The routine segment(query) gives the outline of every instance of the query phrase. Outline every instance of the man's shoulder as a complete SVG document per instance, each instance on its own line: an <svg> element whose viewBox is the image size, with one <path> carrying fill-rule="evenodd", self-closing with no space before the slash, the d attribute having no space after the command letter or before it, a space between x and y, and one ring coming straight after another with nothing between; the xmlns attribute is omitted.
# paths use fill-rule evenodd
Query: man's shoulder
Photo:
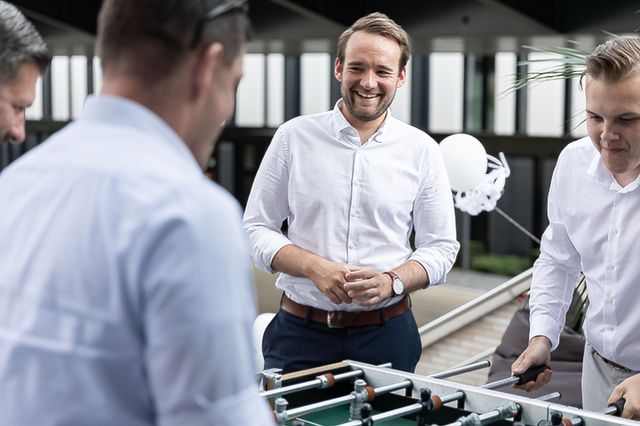
<svg viewBox="0 0 640 426"><path fill-rule="evenodd" d="M333 110L317 113L301 115L293 118L283 123L279 128L285 130L290 129L294 129L299 127L316 126L320 126L324 127L328 125L331 121L334 113Z"/></svg>
<svg viewBox="0 0 640 426"><path fill-rule="evenodd" d="M571 142L562 150L564 151L583 150L588 150L593 151L594 147L592 142L589 136L586 136Z"/></svg>
<svg viewBox="0 0 640 426"><path fill-rule="evenodd" d="M390 136L394 139L399 139L403 144L412 143L419 147L428 148L432 149L437 147L438 143L428 134L422 130L396 118L392 117Z"/></svg>

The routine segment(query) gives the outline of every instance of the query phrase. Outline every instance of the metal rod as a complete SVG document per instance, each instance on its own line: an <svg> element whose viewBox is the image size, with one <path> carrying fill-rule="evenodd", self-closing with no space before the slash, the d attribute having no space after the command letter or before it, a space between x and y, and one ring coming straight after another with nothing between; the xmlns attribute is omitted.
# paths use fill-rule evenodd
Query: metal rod
<svg viewBox="0 0 640 426"><path fill-rule="evenodd" d="M511 384L517 383L519 380L519 378L515 376L511 376L494 382L489 383L479 386L480 388L489 389L493 389L497 388Z"/></svg>
<svg viewBox="0 0 640 426"><path fill-rule="evenodd" d="M495 408L495 409L481 414L473 413L468 416L461 417L458 421L451 423L445 426L467 426L474 425L472 426L485 425L503 419L517 415L520 410L520 406L513 402L509 402Z"/></svg>
<svg viewBox="0 0 640 426"><path fill-rule="evenodd" d="M557 399L561 398L561 394L558 392L554 392L535 398L536 399L542 401L548 401L553 399Z"/></svg>
<svg viewBox="0 0 640 426"><path fill-rule="evenodd" d="M321 378L323 376L318 376L316 379L287 386L266 391L260 392L260 397L270 398L275 396L279 396L299 391L322 387L325 380ZM355 370L353 371L335 375L333 379L337 382L351 378L355 378L363 375L363 370Z"/></svg>
<svg viewBox="0 0 640 426"><path fill-rule="evenodd" d="M269 398L283 395L299 391L316 388L321 388L326 381L321 375L312 380L278 388L260 392L260 397ZM348 372L335 375L333 378L336 383L347 379L360 377L363 373L363 371L358 369ZM378 365L378 367L388 368L392 366L391 362Z"/></svg>
<svg viewBox="0 0 640 426"><path fill-rule="evenodd" d="M348 395L303 406L287 411L287 419L293 419L318 410L330 408L349 403L356 398L352 393ZM377 396L412 386L412 382L409 380L405 380L405 381L394 384L384 386L373 389L375 395Z"/></svg>
<svg viewBox="0 0 640 426"><path fill-rule="evenodd" d="M377 414L372 416L366 420L371 420L373 424L385 420L401 417L421 411L423 409L423 405L420 403L417 403L402 407L382 413ZM340 424L339 426L361 426L364 424L362 420L356 420Z"/></svg>
<svg viewBox="0 0 640 426"><path fill-rule="evenodd" d="M293 419L317 411L334 407L350 403L354 398L352 394L344 396L335 398L328 400L315 403L303 406L286 411L286 417L288 420Z"/></svg>
<svg viewBox="0 0 640 426"><path fill-rule="evenodd" d="M462 391L458 391L451 394L440 397L440 398L442 405L444 405L450 402L457 401L465 397L465 395Z"/></svg>
<svg viewBox="0 0 640 426"><path fill-rule="evenodd" d="M440 379L458 375L469 372L477 370L483 368L489 367L491 364L489 360L484 360L486 361L482 361L465 365L460 367L454 368L447 370L428 376L428 377L433 378Z"/></svg>

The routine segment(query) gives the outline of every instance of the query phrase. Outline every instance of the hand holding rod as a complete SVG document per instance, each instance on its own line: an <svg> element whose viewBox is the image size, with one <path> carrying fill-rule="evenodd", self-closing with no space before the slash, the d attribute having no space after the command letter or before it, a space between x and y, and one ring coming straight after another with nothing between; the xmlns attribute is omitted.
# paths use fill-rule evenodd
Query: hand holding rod
<svg viewBox="0 0 640 426"><path fill-rule="evenodd" d="M598 410L597 412L610 415L617 416L621 416L626 401L623 397L619 399L607 407L601 410ZM561 422L566 426L580 426L584 425L583 419L578 416L570 418L564 418Z"/></svg>
<svg viewBox="0 0 640 426"><path fill-rule="evenodd" d="M507 378L503 379L480 386L482 388L489 389L493 389L501 387L512 384L521 385L530 381L535 381L536 377L546 369L551 369L548 365L544 364L538 366L530 367L526 372L521 375L517 376L511 376Z"/></svg>

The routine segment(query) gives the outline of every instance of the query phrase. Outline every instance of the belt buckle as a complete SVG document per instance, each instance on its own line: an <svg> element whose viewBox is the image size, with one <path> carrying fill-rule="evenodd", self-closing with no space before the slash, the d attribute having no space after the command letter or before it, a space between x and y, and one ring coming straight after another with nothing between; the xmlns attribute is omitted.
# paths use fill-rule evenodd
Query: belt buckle
<svg viewBox="0 0 640 426"><path fill-rule="evenodd" d="M342 312L340 311L328 311L326 317L326 324L328 328L344 328L344 325L340 325L334 324L334 321L339 321L342 317Z"/></svg>

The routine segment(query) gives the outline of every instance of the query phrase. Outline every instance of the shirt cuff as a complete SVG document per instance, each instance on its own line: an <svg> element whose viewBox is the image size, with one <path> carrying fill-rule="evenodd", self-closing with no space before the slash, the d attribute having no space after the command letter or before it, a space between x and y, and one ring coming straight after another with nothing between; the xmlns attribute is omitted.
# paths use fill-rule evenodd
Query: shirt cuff
<svg viewBox="0 0 640 426"><path fill-rule="evenodd" d="M275 256L284 246L294 244L286 237L279 233L273 232L268 237L262 238L262 241L258 241L254 246L253 257L254 262L259 269L272 274L277 272L272 266L272 261Z"/></svg>
<svg viewBox="0 0 640 426"><path fill-rule="evenodd" d="M559 338L562 331L563 325L556 322L551 316L544 314L532 314L530 320L529 341L536 336L545 336L551 341L551 351L555 350L559 344Z"/></svg>

